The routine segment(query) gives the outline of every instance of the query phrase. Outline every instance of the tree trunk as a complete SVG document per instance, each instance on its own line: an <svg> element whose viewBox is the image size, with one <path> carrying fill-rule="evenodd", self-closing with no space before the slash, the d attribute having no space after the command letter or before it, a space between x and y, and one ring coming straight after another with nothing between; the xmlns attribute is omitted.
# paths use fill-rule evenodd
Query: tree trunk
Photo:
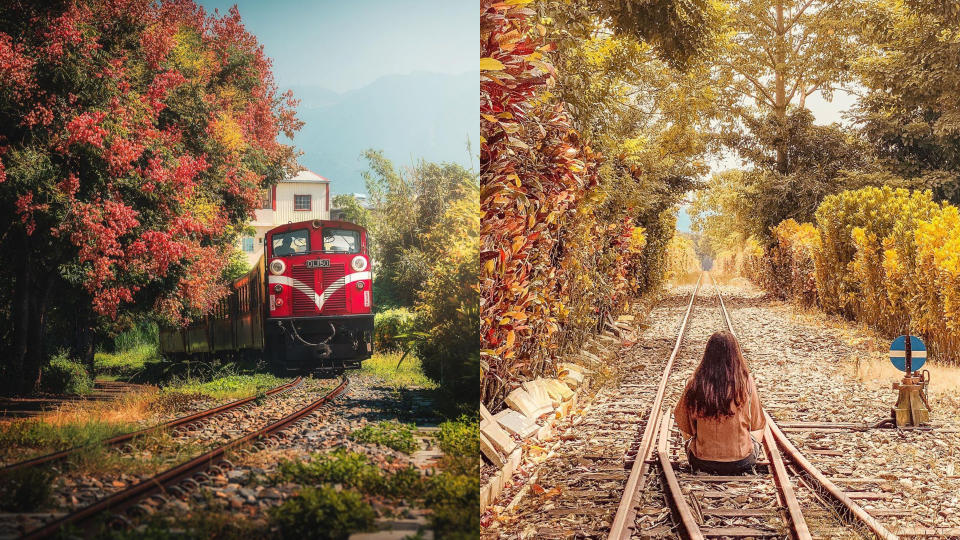
<svg viewBox="0 0 960 540"><path fill-rule="evenodd" d="M9 376L3 383L5 393L22 393L27 386L26 360L28 351L30 316L30 256L28 252L25 258L18 264L14 286L13 302L11 308L13 337L9 362Z"/></svg>
<svg viewBox="0 0 960 540"><path fill-rule="evenodd" d="M784 26L784 10L783 1L776 3L776 40L775 55L777 64L774 68L775 86L775 115L781 131L776 151L777 169L782 174L788 174L789 170L786 127L787 107L785 87L785 79L783 71L785 67L785 49L788 45L786 38L786 30Z"/></svg>
<svg viewBox="0 0 960 540"><path fill-rule="evenodd" d="M18 261L14 284L13 301L11 308L13 336L9 361L9 376L2 384L5 393L27 394L37 390L40 382L40 374L44 358L45 315L54 278L50 272L38 272L31 249L27 246L19 252L24 253L23 259ZM24 237L21 241L29 245L29 239Z"/></svg>
<svg viewBox="0 0 960 540"><path fill-rule="evenodd" d="M71 346L71 358L83 364L91 376L94 372L94 361L96 345L96 334L93 328L93 323L94 317L91 310L82 306L78 306L78 311L74 327L74 334Z"/></svg>

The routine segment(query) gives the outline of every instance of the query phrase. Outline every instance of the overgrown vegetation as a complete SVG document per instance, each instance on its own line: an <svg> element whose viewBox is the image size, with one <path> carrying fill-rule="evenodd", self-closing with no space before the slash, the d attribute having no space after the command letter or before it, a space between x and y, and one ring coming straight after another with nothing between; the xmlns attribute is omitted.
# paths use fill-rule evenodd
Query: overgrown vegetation
<svg viewBox="0 0 960 540"><path fill-rule="evenodd" d="M270 510L271 522L279 528L281 538L313 538L327 540L345 540L352 532L360 532L372 529L375 519L375 513L369 503L365 502L359 493L349 490L339 490L331 486L324 485L319 487L305 487L295 496L281 505Z"/></svg>
<svg viewBox="0 0 960 540"><path fill-rule="evenodd" d="M312 455L309 460L283 461L278 466L277 477L285 481L293 481L307 485L324 484L341 484L364 493L403 498L417 499L422 496L421 477L419 471L411 467L404 467L389 471L372 461L367 455L338 448L329 453L317 453Z"/></svg>
<svg viewBox="0 0 960 540"><path fill-rule="evenodd" d="M394 421L381 421L374 424L368 424L350 434L351 438L359 442L378 444L409 454L418 449L419 446L415 437L416 431L415 425L401 423Z"/></svg>
<svg viewBox="0 0 960 540"><path fill-rule="evenodd" d="M47 392L61 394L85 394L91 392L93 388L93 381L83 365L68 357L68 349L62 349L51 358L49 364L42 369L42 389Z"/></svg>
<svg viewBox="0 0 960 540"><path fill-rule="evenodd" d="M463 457L479 456L479 423L468 415L463 415L454 421L448 421L442 422L437 436L441 450L448 456Z"/></svg>
<svg viewBox="0 0 960 540"><path fill-rule="evenodd" d="M141 373L149 363L161 362L162 359L158 352L156 344L142 344L129 348L119 349L115 352L96 352L94 362L94 367L97 374L112 377L127 379L132 378Z"/></svg>
<svg viewBox="0 0 960 540"><path fill-rule="evenodd" d="M776 295L863 322L890 336L910 332L923 336L934 358L953 364L960 353L960 269L956 261L960 246L960 215L956 206L933 201L932 193L884 187L842 192L825 198L817 210L815 224L784 221L774 229L774 242L765 249L757 244L735 256L734 269Z"/></svg>
<svg viewBox="0 0 960 540"><path fill-rule="evenodd" d="M415 467L380 466L364 454L339 448L325 454L321 453L313 454L309 460L280 462L276 479L312 486L338 484L361 493L399 498L425 505L432 510L429 523L437 538L449 539L475 538L479 527L479 477L480 467L479 444L479 424L471 416L462 416L458 420L441 422L438 438L445 455L440 465L441 473L431 476L424 476Z"/></svg>
<svg viewBox="0 0 960 540"><path fill-rule="evenodd" d="M166 394L180 394L205 397L216 399L236 399L250 396L272 388L289 381L270 374L256 373L258 374L236 374L218 375L210 380L188 379L175 379L166 387L162 390L161 397Z"/></svg>
<svg viewBox="0 0 960 540"><path fill-rule="evenodd" d="M477 350L476 327L478 298L474 287L479 265L477 253L479 228L477 176L457 164L438 164L422 161L401 172L379 152L369 151L366 155L371 170L364 173L372 207L367 217L374 255L378 263L374 284L375 302L381 308L414 309L415 321L402 348L413 348L420 360L425 374L432 379L452 398L461 403L475 403L478 391L479 357ZM397 328L410 323L400 312L394 312Z"/></svg>
<svg viewBox="0 0 960 540"><path fill-rule="evenodd" d="M558 355L576 348L608 318L623 313L637 296L656 288L667 274L667 247L675 228L677 207L684 193L697 186L696 177L704 171L711 111L715 110L714 93L704 91L709 68L695 60L699 53L710 46L720 13L713 2L657 0L625 11L619 2L539 2L535 12L526 3L481 2L481 194L482 224L480 292L481 346L483 361L482 401L497 409L508 390L521 380L551 372Z"/></svg>
<svg viewBox="0 0 960 540"><path fill-rule="evenodd" d="M441 422L438 438L445 456L441 464L442 472L430 479L426 490L425 504L434 511L430 518L431 526L438 538L465 539L475 538L480 526L480 508L478 496L480 485L479 422L468 416L462 416L458 420Z"/></svg>
<svg viewBox="0 0 960 540"><path fill-rule="evenodd" d="M407 343L411 342L411 334L415 329L416 315L412 310L405 308L389 308L380 310L375 314L374 333L374 347L376 351L387 352L403 351Z"/></svg>

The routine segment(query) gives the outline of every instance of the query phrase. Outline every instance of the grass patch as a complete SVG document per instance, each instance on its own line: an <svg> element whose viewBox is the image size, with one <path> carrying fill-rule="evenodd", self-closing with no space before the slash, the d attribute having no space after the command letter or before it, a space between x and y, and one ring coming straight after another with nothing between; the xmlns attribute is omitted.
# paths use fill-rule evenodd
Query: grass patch
<svg viewBox="0 0 960 540"><path fill-rule="evenodd" d="M290 381L268 374L239 375L234 374L212 379L206 382L195 379L177 380L163 390L163 394L175 393L217 399L237 399L250 396Z"/></svg>
<svg viewBox="0 0 960 540"><path fill-rule="evenodd" d="M399 352L384 352L374 354L371 358L363 361L360 373L374 376L387 385L397 388L412 388L437 389L437 384L424 375L420 360L415 355L410 354L400 362L403 355Z"/></svg>
<svg viewBox="0 0 960 540"><path fill-rule="evenodd" d="M400 423L393 421L382 421L375 424L368 424L350 434L350 438L359 442L366 443L380 444L389 448L409 454L420 448L415 437L416 429L415 425Z"/></svg>
<svg viewBox="0 0 960 540"><path fill-rule="evenodd" d="M414 498L422 496L423 480L418 470L410 465L393 471L388 471L371 462L369 456L339 448L327 454L312 454L310 461L283 461L279 464L277 474L281 481L292 481L302 484L341 484L358 490L365 493L395 497Z"/></svg>
<svg viewBox="0 0 960 540"><path fill-rule="evenodd" d="M54 449L60 449L90 444L111 436L136 429L136 424L106 422L95 420L79 423L56 424L34 420L23 420L0 425L0 447L18 446L23 447L44 447Z"/></svg>
<svg viewBox="0 0 960 540"><path fill-rule="evenodd" d="M142 371L148 363L160 362L162 359L157 350L157 346L153 344L140 344L135 347L118 352L97 352L95 356L94 365L97 373L122 378L132 377Z"/></svg>
<svg viewBox="0 0 960 540"><path fill-rule="evenodd" d="M347 490L338 490L330 486L322 486L318 488L306 487L296 496L277 507L270 510L272 524L278 527L281 538L309 538L334 540L345 539L353 532L366 531L373 529L375 518L375 514L370 504L364 501L358 492Z"/></svg>

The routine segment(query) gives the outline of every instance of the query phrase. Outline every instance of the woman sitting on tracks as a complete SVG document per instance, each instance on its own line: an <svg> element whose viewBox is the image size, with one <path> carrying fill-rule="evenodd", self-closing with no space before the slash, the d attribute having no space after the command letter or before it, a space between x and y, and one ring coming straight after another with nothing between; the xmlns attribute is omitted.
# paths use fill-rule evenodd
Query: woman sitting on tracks
<svg viewBox="0 0 960 540"><path fill-rule="evenodd" d="M746 472L753 468L759 454L759 444L750 432L764 429L765 421L755 383L747 368L736 339L730 332L715 332L708 341L702 361L687 384L675 410L676 422L684 437L688 460L693 469L721 475L734 475Z"/></svg>

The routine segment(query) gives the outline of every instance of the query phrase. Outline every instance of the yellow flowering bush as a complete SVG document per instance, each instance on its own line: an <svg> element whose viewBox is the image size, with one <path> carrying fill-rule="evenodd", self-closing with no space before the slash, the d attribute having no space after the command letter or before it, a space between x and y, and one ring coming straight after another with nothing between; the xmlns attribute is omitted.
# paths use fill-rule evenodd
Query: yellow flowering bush
<svg viewBox="0 0 960 540"><path fill-rule="evenodd" d="M914 235L916 251L914 283L916 289L911 302L914 330L925 337L931 354L941 362L955 364L960 363L960 214L957 207L946 205L929 220L918 222Z"/></svg>
<svg viewBox="0 0 960 540"><path fill-rule="evenodd" d="M787 219L772 229L772 233L776 242L770 251L768 271L771 275L766 280L776 288L771 291L783 298L794 300L805 305L815 304L817 294L815 273L814 252L820 245L820 233L811 223L799 223L792 219Z"/></svg>
<svg viewBox="0 0 960 540"><path fill-rule="evenodd" d="M814 253L818 299L821 308L830 313L840 313L850 318L856 318L890 332L903 330L906 319L903 293L912 289L912 263L915 251L913 236L917 220L929 220L939 208L929 191L914 191L884 186L842 192L825 198L816 211L815 217L821 241ZM899 279L891 286L883 262L886 250L897 250L897 261L902 267L889 267ZM891 302L891 291L896 302Z"/></svg>
<svg viewBox="0 0 960 540"><path fill-rule="evenodd" d="M693 276L699 272L701 268L692 240L680 234L675 234L668 244L666 252L666 279L675 282L680 282L687 281Z"/></svg>
<svg viewBox="0 0 960 540"><path fill-rule="evenodd" d="M960 209L948 204L937 204L929 191L869 187L826 197L815 213L817 225L786 220L771 230L774 242L766 251L749 242L740 253L726 252L716 262L725 272L743 275L775 294L868 324L891 336L909 331L923 337L933 358L943 363L960 364Z"/></svg>

